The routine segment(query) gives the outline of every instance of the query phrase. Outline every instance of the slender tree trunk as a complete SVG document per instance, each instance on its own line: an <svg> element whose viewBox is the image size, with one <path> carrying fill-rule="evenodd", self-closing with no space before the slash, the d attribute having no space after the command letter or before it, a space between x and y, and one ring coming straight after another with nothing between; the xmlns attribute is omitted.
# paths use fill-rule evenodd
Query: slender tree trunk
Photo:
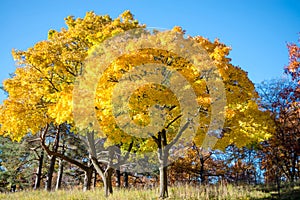
<svg viewBox="0 0 300 200"><path fill-rule="evenodd" d="M117 169L116 170L116 185L119 189L121 186L121 175L120 168L119 168Z"/></svg>
<svg viewBox="0 0 300 200"><path fill-rule="evenodd" d="M93 173L93 169L91 166L89 169L85 171L84 181L83 190L84 191L90 190L91 188L92 179Z"/></svg>
<svg viewBox="0 0 300 200"><path fill-rule="evenodd" d="M63 175L63 160L61 159L59 159L59 166L56 185L56 190L60 189L61 188L61 184Z"/></svg>
<svg viewBox="0 0 300 200"><path fill-rule="evenodd" d="M294 181L295 183L296 169L296 165L297 157L298 157L296 153L294 151L292 161L292 166L291 181L293 187Z"/></svg>
<svg viewBox="0 0 300 200"><path fill-rule="evenodd" d="M63 175L63 167L64 169L63 163L64 163L62 158L60 158L59 161L59 166L57 179L56 186L56 190L57 190L61 188L61 184ZM62 146L62 150L61 154L64 155L65 153L65 140L63 140Z"/></svg>
<svg viewBox="0 0 300 200"><path fill-rule="evenodd" d="M201 183L204 183L205 182L204 171L204 162L205 162L202 154L200 154L200 161L201 165L200 170L200 175Z"/></svg>
<svg viewBox="0 0 300 200"><path fill-rule="evenodd" d="M109 167L105 172L104 174L105 176L106 182L105 186L104 190L105 188L105 193L106 197L110 195L111 194L113 194L112 181L113 169Z"/></svg>
<svg viewBox="0 0 300 200"><path fill-rule="evenodd" d="M50 161L50 163L48 171L46 183L45 188L47 191L51 191L52 184L52 180L55 167L56 157L57 156L52 155ZM59 145L60 129L60 127L58 127L57 130L55 137L54 145L53 147L53 151L57 153Z"/></svg>
<svg viewBox="0 0 300 200"><path fill-rule="evenodd" d="M162 198L163 199L168 197L168 180L167 171L169 152L169 148L167 147L167 143L166 132L164 128L162 131L158 133L158 139L157 137L158 145L158 151L157 153L159 161L160 167L159 165L160 179L160 198Z"/></svg>
<svg viewBox="0 0 300 200"><path fill-rule="evenodd" d="M40 186L42 175L42 168L43 166L44 152L42 148L41 153L39 157L39 165L38 165L36 177L35 182L34 188L35 190L40 188Z"/></svg>
<svg viewBox="0 0 300 200"><path fill-rule="evenodd" d="M96 158L92 156L95 154L91 154L92 160L93 165L98 174L100 175L104 185L105 196L108 197L110 193L111 195L113 192L111 180L112 180L111 178L113 170L113 169L108 166L106 170L104 172L101 168Z"/></svg>
<svg viewBox="0 0 300 200"><path fill-rule="evenodd" d="M128 178L128 172L124 171L126 172L123 172L124 184L123 183L124 188L128 188L129 187Z"/></svg>
<svg viewBox="0 0 300 200"><path fill-rule="evenodd" d="M52 156L50 160L50 163L47 175L46 183L45 188L47 191L51 191L52 183L53 174L55 166L56 158L56 156Z"/></svg>
<svg viewBox="0 0 300 200"><path fill-rule="evenodd" d="M167 167L168 169L167 164L167 158L165 154L163 157L163 160L160 160L160 165L159 169L160 175L160 198L164 198L163 199L168 197L168 184Z"/></svg>
<svg viewBox="0 0 300 200"><path fill-rule="evenodd" d="M96 188L97 178L97 174L96 170L93 170L94 174L93 185L94 188Z"/></svg>
<svg viewBox="0 0 300 200"><path fill-rule="evenodd" d="M118 165L116 168L116 185L119 189L121 186L121 177L120 166ZM117 157L118 161L119 164L121 162L121 149L119 148L115 148L115 153Z"/></svg>

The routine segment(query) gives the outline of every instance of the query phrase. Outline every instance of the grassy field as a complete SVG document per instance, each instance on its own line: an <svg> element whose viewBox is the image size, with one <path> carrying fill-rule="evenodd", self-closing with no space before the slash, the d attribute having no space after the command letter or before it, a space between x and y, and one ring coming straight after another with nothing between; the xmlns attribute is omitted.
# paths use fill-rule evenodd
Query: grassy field
<svg viewBox="0 0 300 200"><path fill-rule="evenodd" d="M115 189L114 194L108 198L104 197L103 191L101 188L93 190L87 192L83 192L78 190L62 190L53 192L37 191L25 191L13 193L0 193L0 199L3 200L70 200L99 200L103 199L114 200L153 200L158 199L158 189L127 189L129 190L121 189ZM263 192L250 187L240 187L229 185L225 186L224 185L220 186L199 186L195 187L189 186L169 187L169 199L188 200L211 199L242 200L251 199L255 200L264 199L274 199L274 195L269 192ZM293 198L287 198L290 199L295 199Z"/></svg>

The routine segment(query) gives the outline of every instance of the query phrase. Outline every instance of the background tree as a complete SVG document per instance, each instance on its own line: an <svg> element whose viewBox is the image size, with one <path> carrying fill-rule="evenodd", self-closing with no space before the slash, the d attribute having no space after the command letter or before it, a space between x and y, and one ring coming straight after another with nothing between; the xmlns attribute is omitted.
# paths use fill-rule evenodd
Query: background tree
<svg viewBox="0 0 300 200"><path fill-rule="evenodd" d="M294 81L287 78L283 79L277 79L261 82L263 83L257 85L257 90L261 97L260 103L262 108L272 112L272 117L275 123L276 131L273 136L261 144L262 146L262 168L266 170L265 177L267 183L276 183L279 189L281 180L292 182L293 183L298 177L299 165L298 167L299 145L298 139L299 137L299 115L297 106L295 106L299 101L294 92L297 87Z"/></svg>
<svg viewBox="0 0 300 200"><path fill-rule="evenodd" d="M24 139L21 143L16 143L12 142L9 138L1 137L0 138L0 182L1 186L0 187L2 191L8 191L15 192L18 188L18 190L32 185L32 177L33 173L32 168L36 166L35 163L31 162L34 158L30 153L27 148L26 142Z"/></svg>

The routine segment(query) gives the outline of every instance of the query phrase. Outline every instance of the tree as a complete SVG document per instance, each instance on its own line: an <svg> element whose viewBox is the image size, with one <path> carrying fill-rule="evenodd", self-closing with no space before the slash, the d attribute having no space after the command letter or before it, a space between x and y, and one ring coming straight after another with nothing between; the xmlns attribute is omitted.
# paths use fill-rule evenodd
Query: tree
<svg viewBox="0 0 300 200"><path fill-rule="evenodd" d="M8 138L0 136L0 178L1 190L15 192L17 188L22 188L27 187L31 185L32 167L34 164L30 162L33 158L28 151L25 139L22 142L18 143L12 141Z"/></svg>
<svg viewBox="0 0 300 200"><path fill-rule="evenodd" d="M288 47L289 57L289 62L288 66L285 67L285 72L291 76L293 80L298 81L298 84L300 84L299 82L300 76L300 50L299 43L298 45L295 43L290 43L286 46ZM299 87L297 87L297 91L299 92ZM298 40L298 43L300 42L300 37Z"/></svg>
<svg viewBox="0 0 300 200"><path fill-rule="evenodd" d="M111 180L113 169L125 163L132 149L141 156L145 152L157 152L157 158L160 175L161 198L168 196L167 183L167 169L169 155L173 156L173 149L185 139L191 140L207 149L211 147L223 149L229 144L234 143L241 146L253 140L261 140L269 136L268 114L259 110L254 100L257 95L251 82L244 71L232 65L227 57L230 49L217 40L213 42L201 37L185 38L183 29L176 27L171 31L163 32L146 30L135 20L128 10L113 21L109 16L98 16L89 11L83 19L66 18L67 28L60 31L49 30L48 40L39 42L26 51L13 51L13 55L21 67L16 69L14 77L3 82L4 88L9 94L0 109L0 133L18 141L29 133L41 133L42 146L48 154L70 161L65 157L48 149L45 140L49 126L59 127L63 124L68 124L74 133L84 134L89 150L89 156L95 168L103 180L106 194L112 193ZM141 77L152 74L159 74L157 81L137 88L127 86L126 89L133 94L129 96L115 95L116 104L111 104L112 92L119 81L125 83L129 80L133 83ZM109 65L102 77L98 77L100 68L92 64L103 55L102 47L110 53L101 61ZM95 88L91 91L85 90L75 91L81 86ZM123 120L124 115L130 119L129 133L125 131L129 121ZM99 150L108 152L108 156L103 160ZM177 93L168 87L171 83L176 85L175 89ZM129 102L130 109L124 108L123 102ZM103 133L93 126L99 123ZM134 78L130 74L133 69L137 70ZM117 159L119 150L121 150L122 159ZM86 109L75 111L76 107L81 106ZM117 87L122 93L124 84ZM82 75L91 75L86 81ZM138 129L150 125L150 129ZM150 48L154 45L162 48ZM158 120L151 121L151 116ZM106 142L99 146L100 141ZM113 149L119 147L118 151Z"/></svg>
<svg viewBox="0 0 300 200"><path fill-rule="evenodd" d="M275 182L279 186L282 179L288 180L293 183L297 176L298 167L299 143L297 138L299 138L299 116L297 107L295 106L295 102L299 102L299 98L296 98L293 92L297 86L294 82L287 78L285 79L277 79L261 82L263 83L257 85L257 90L261 97L260 104L263 109L271 110L275 128L276 131L272 137L262 143L262 158L263 156L262 168L266 170L265 177L267 182Z"/></svg>
<svg viewBox="0 0 300 200"><path fill-rule="evenodd" d="M132 28L141 27L130 12L126 11L119 17L113 20L108 16L97 16L92 12L88 12L84 19L75 19L71 17L66 18L66 22L68 29L63 29L59 32L51 29L48 34L48 40L38 42L34 47L30 48L26 51L13 51L13 55L21 67L17 68L12 78L5 81L3 85L8 94L8 98L3 103L0 110L1 114L0 118L1 130L1 134L8 136L15 140L19 140L29 133L35 134L39 132L44 132L50 126L54 126L59 127L61 124L66 123L73 127L72 112L72 95L73 85L76 77L82 69L82 65L85 58L90 47L98 43L115 34ZM60 156L53 151L52 157ZM43 147L49 153L48 148L44 144ZM42 143L44 138L41 138Z"/></svg>
<svg viewBox="0 0 300 200"><path fill-rule="evenodd" d="M82 87L75 93L79 96L78 100L82 105L80 111L83 127L98 129L93 124L95 120L91 113L93 109L87 109L89 102L80 100L96 94L96 115L103 132L110 143L126 142L132 138L148 138L138 140L140 152L148 152L156 149L160 174L160 197L164 198L168 196L167 183L167 167L171 148L181 139L193 134L191 130L199 124L199 127L194 139L196 144L202 144L206 149L216 142L215 148L223 149L233 143L241 147L252 141L261 141L270 136L272 125L269 114L258 109L255 99L257 95L253 84L247 77L245 72L229 63L230 59L226 58L230 49L217 40L213 43L202 37L184 39L182 28L175 27L172 31L153 34L146 31L138 34L142 34L143 38L131 38L122 43L122 39L116 39L119 43L118 49L114 48L114 39L106 41L92 52L80 83L78 87ZM200 45L207 51L197 52L202 65L200 70L187 61L185 57L180 57L180 45L187 46ZM188 114L182 112L182 99L178 100L177 94L184 94L188 100L185 105ZM178 90L172 89L172 83L181 83ZM170 43L178 38L182 39L177 46ZM104 70L97 66L103 64L110 66ZM186 78L186 82L175 74L179 73ZM160 117L154 118L158 116L165 117L165 121L161 125ZM215 127L209 126L212 115ZM103 56L103 52L111 52L109 57ZM223 128L222 116L227 119ZM226 91L222 92L222 83L224 83ZM218 67L215 68L208 62L212 62ZM98 78L100 79L95 90L94 88ZM219 107L217 111L213 109L213 105ZM223 98L226 94L227 106ZM195 119L191 116L199 116L199 119ZM168 44L169 48L164 46L162 44ZM193 108L194 100L197 106ZM222 80L217 76L221 74ZM158 73L158 78L153 75ZM192 87L194 92L189 92ZM207 136L206 131L210 131ZM135 48L139 50L134 52Z"/></svg>

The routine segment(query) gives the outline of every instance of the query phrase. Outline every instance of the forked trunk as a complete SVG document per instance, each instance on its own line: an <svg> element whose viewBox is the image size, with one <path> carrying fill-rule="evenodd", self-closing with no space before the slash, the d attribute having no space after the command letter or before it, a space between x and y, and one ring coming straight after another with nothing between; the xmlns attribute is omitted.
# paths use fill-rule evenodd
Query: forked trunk
<svg viewBox="0 0 300 200"><path fill-rule="evenodd" d="M95 169L99 175L100 175L104 185L105 196L108 197L110 193L111 194L113 193L112 182L112 180L113 168L109 167L103 172L103 171L100 166L97 160L93 156L92 158L92 162Z"/></svg>

